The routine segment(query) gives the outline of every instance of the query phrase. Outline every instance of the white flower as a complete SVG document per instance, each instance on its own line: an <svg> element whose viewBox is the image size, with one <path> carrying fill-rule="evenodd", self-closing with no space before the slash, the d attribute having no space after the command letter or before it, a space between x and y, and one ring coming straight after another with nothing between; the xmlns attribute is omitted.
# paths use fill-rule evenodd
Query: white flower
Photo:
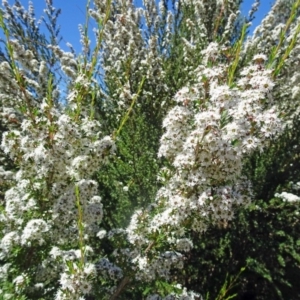
<svg viewBox="0 0 300 300"><path fill-rule="evenodd" d="M253 61L256 62L263 62L267 61L267 56L264 54L256 54L255 56L254 54Z"/></svg>
<svg viewBox="0 0 300 300"><path fill-rule="evenodd" d="M20 238L19 233L15 231L12 231L8 233L1 239L0 247L4 252L5 253L9 254L14 245L15 245L19 244L20 240Z"/></svg>
<svg viewBox="0 0 300 300"><path fill-rule="evenodd" d="M33 219L29 221L28 222L23 230L23 232L21 238L21 243L24 245L32 241L36 241L37 240L40 244L44 243L44 234L50 230L50 226L47 223L47 222L42 219Z"/></svg>
<svg viewBox="0 0 300 300"><path fill-rule="evenodd" d="M178 239L176 242L176 246L177 250L181 251L188 252L193 248L193 244L191 240L186 238L182 238L184 239Z"/></svg>
<svg viewBox="0 0 300 300"><path fill-rule="evenodd" d="M295 202L300 201L300 197L299 197L296 195L286 192L282 192L281 194L277 193L276 192L275 197L281 198L283 201L290 202Z"/></svg>
<svg viewBox="0 0 300 300"><path fill-rule="evenodd" d="M62 254L62 252L58 247L54 246L51 250L49 254L55 259L58 257L60 257Z"/></svg>
<svg viewBox="0 0 300 300"><path fill-rule="evenodd" d="M97 237L100 239L103 239L106 235L107 234L106 230L101 230L97 233Z"/></svg>
<svg viewBox="0 0 300 300"><path fill-rule="evenodd" d="M148 263L147 262L147 257L138 256L131 261L134 263L136 263L139 269L139 270L143 270L147 268Z"/></svg>
<svg viewBox="0 0 300 300"><path fill-rule="evenodd" d="M25 282L27 276L25 275L27 274L22 274L18 276L13 280L13 283L18 286L23 285Z"/></svg>
<svg viewBox="0 0 300 300"><path fill-rule="evenodd" d="M1 280L6 279L7 275L8 277L10 266L11 268L11 263L7 263L1 266L0 267L0 278Z"/></svg>
<svg viewBox="0 0 300 300"><path fill-rule="evenodd" d="M74 283L76 286L76 283L74 281L74 275L70 275L66 273L62 273L59 280L62 287L62 289L69 290L71 292L75 292L75 288Z"/></svg>
<svg viewBox="0 0 300 300"><path fill-rule="evenodd" d="M84 270L84 274L86 274L86 276L94 275L96 271L95 266L95 265L91 263L87 263L86 265L85 263Z"/></svg>

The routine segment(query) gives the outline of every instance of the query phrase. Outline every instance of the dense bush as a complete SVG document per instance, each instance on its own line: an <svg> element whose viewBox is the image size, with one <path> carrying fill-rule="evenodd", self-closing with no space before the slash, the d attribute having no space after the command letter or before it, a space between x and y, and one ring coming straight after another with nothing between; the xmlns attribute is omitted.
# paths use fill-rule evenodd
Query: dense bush
<svg viewBox="0 0 300 300"><path fill-rule="evenodd" d="M51 0L46 0L45 20L47 34L40 30L31 3L27 11L18 0L12 5L3 0L0 21L3 32L0 68L1 158L0 177L1 227L1 249L0 299L209 299L298 299L300 293L296 279L299 275L299 191L300 187L298 131L299 103L299 0L277 0L271 10L252 35L248 36L248 25L259 5L258 0L247 18L238 11L242 1L162 0L145 0L142 8L135 7L131 0L95 0L87 5L87 21L80 27L82 53L66 52L60 48L61 39L57 24L60 11L55 9ZM87 34L89 23L95 25L95 44Z"/></svg>

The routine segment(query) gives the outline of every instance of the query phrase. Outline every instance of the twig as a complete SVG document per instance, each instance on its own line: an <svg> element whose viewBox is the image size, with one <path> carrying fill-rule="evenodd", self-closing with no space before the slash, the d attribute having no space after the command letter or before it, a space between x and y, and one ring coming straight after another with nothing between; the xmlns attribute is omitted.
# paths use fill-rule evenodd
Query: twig
<svg viewBox="0 0 300 300"><path fill-rule="evenodd" d="M110 298L109 300L113 300L117 299L117 298L124 288L128 283L129 281L129 277L124 277L114 293Z"/></svg>

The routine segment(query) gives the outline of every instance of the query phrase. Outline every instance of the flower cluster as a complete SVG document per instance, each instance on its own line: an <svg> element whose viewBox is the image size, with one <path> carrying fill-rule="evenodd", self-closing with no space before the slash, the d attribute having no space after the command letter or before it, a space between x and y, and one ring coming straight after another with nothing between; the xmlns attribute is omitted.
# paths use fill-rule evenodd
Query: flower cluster
<svg viewBox="0 0 300 300"><path fill-rule="evenodd" d="M92 269L85 261L86 252L84 242L98 233L103 215L103 206L98 195L98 183L91 178L101 165L108 161L108 157L115 153L115 145L112 137L103 135L100 122L93 117L93 103L88 103L91 86L86 74L75 60L72 54L64 52L57 46L52 47L60 62L62 71L73 81L66 96L68 104L57 103L56 90L51 79L44 79L48 72L47 61L37 58L36 54L7 36L10 58L14 63L9 65L7 61L0 62L1 86L1 114L8 130L2 134L1 149L18 166L15 174L3 171L1 177L12 182L11 187L5 192L3 209L0 216L3 236L0 245L2 259L10 259L15 248L22 248L25 253L32 253L32 249L53 246L66 250L78 247L78 240L81 240L79 249L73 251L81 252L81 265L77 261L72 267L64 260L64 267L60 266L59 254L50 258L36 255L35 262L36 273L41 275L31 281L28 290L35 290L57 277L57 272L53 277L53 272L61 271L60 281L61 287L56 299L74 299L89 292L91 288L90 280ZM21 280L15 280L16 293ZM48 87L46 91L42 84L46 81Z"/></svg>
<svg viewBox="0 0 300 300"><path fill-rule="evenodd" d="M249 204L252 196L251 184L242 175L243 158L249 155L255 150L262 150L267 144L269 139L279 134L282 130L281 121L272 100L271 92L274 85L272 78L272 71L265 68L266 57L262 55L255 55L251 64L240 71L240 76L235 85L228 83L226 73L231 71L230 67L218 59L224 50L215 43L209 45L203 52L203 62L213 66L201 65L197 68L196 76L199 81L190 86L182 88L174 97L176 104L169 112L165 118L163 124L165 132L161 138L161 144L158 155L167 158L170 164L169 170L163 170L167 177L165 185L158 191L155 208L157 212L153 214L151 209L135 213L127 230L129 242L142 248L152 243L149 237L162 232L169 236L168 242L177 247L181 251L189 251L193 244L185 235L185 229L183 224L189 223L191 228L195 231L201 232L206 230L209 224L225 224L232 219L235 207ZM146 265L138 264L143 272L151 270L151 261ZM162 268L157 266L156 272Z"/></svg>
<svg viewBox="0 0 300 300"><path fill-rule="evenodd" d="M265 56L255 56L251 65L240 72L241 77L237 82L236 86L230 87L224 79L229 67L220 63L214 67L199 66L197 72L199 83L182 89L176 94L174 100L178 103L166 117L163 125L167 132L162 136L159 155L168 158L174 168L174 172L167 186L161 189L158 194L158 201L167 201L167 206L168 213L164 212L161 216L157 215L153 221L153 226L166 224L177 226L191 216L198 215L211 220L232 219L232 209L235 204L247 203L251 197L251 193L245 182L241 181L242 159L255 149L262 149L268 138L277 134L281 131L281 124L271 98L269 94L274 85L271 79L271 70L264 69ZM215 56L219 57L217 44L207 46L207 50L203 52L205 61L215 61ZM195 230L204 230L205 226L196 218L193 225Z"/></svg>
<svg viewBox="0 0 300 300"><path fill-rule="evenodd" d="M174 293L170 294L165 297L161 297L161 296L157 294L150 295L145 299L148 300L194 300L203 299L200 295L194 292L188 291L187 292L187 288L184 287L184 288L180 285L176 285L176 289L180 290L180 294L176 294Z"/></svg>
<svg viewBox="0 0 300 300"><path fill-rule="evenodd" d="M300 51L299 44L300 38L299 34L300 30L300 18L297 12L297 5L296 1L291 1L277 0L259 26L254 31L253 35L247 38L243 52L246 57L248 53L254 52L257 53L263 53L267 55L272 54L269 60L269 65L275 65L275 61L279 62L278 65L278 71L281 70L281 76L277 77L274 93L279 101L276 102L280 110L284 112L287 126L291 126L293 119L298 117L299 113L299 82L298 63Z"/></svg>

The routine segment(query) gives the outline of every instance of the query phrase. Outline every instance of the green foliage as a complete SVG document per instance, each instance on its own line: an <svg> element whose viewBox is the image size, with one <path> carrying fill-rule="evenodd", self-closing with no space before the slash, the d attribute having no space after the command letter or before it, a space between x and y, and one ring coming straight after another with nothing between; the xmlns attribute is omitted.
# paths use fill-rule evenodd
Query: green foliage
<svg viewBox="0 0 300 300"><path fill-rule="evenodd" d="M276 142L271 142L270 146L262 152L257 152L246 160L245 165L245 172L250 178L253 183L253 187L256 199L271 199L276 192L280 192L288 190L292 192L297 192L297 187L296 182L300 181L300 171L299 173L300 165L300 148L299 143L300 137L300 133L298 129L300 124L299 120L295 119L290 127L285 129L285 131Z"/></svg>

